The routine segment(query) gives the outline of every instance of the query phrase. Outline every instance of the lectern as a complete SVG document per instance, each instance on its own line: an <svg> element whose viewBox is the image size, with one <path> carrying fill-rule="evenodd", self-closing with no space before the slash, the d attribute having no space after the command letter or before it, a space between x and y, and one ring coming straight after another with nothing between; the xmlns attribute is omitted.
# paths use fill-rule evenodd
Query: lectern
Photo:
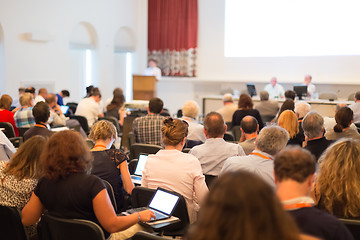
<svg viewBox="0 0 360 240"><path fill-rule="evenodd" d="M154 97L156 96L156 83L158 80L153 76L133 75L133 100L149 100Z"/></svg>

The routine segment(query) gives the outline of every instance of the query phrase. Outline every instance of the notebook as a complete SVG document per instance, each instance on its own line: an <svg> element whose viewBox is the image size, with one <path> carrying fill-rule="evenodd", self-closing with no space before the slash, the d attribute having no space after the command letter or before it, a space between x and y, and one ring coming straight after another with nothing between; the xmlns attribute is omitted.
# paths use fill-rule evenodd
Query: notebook
<svg viewBox="0 0 360 240"><path fill-rule="evenodd" d="M143 170L148 156L149 155L141 153L138 160L135 171L133 175L131 175L132 182L135 184L137 184L141 185L142 173Z"/></svg>
<svg viewBox="0 0 360 240"><path fill-rule="evenodd" d="M162 188L157 188L157 189L148 206L146 207L131 209L126 212L128 213L132 213L141 211L149 209L155 213L156 219L152 219L150 222L162 220L170 218L176 206L179 201L180 197L175 193Z"/></svg>

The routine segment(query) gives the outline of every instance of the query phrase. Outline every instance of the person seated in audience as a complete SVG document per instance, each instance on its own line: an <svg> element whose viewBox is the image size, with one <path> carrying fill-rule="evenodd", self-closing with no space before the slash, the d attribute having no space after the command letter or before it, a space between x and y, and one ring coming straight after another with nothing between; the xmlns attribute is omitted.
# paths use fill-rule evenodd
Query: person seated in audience
<svg viewBox="0 0 360 240"><path fill-rule="evenodd" d="M195 156L200 161L203 172L205 175L218 176L221 170L226 159L232 156L241 156L245 155L244 151L240 145L232 143L226 142L223 138L226 131L227 127L221 114L215 112L211 112L206 115L204 122L204 132L207 139L204 144L199 145L192 148L189 153Z"/></svg>
<svg viewBox="0 0 360 240"><path fill-rule="evenodd" d="M326 240L352 240L353 238L348 229L335 217L325 212L314 207L314 201L310 196L310 192L312 185L316 167L314 156L308 151L296 146L292 146L284 149L275 156L274 167L275 180L277 188L277 195L282 202L284 209L288 211L294 218L302 232L303 233Z"/></svg>
<svg viewBox="0 0 360 240"><path fill-rule="evenodd" d="M53 126L66 126L66 120L67 120L65 116L62 112L60 108L60 105L57 104L57 96L54 94L49 93L46 98L46 102L48 105L50 109L50 116L47 122Z"/></svg>
<svg viewBox="0 0 360 240"><path fill-rule="evenodd" d="M31 195L37 184L41 174L40 156L44 148L46 141L44 137L40 136L36 136L31 139L20 146L16 153L12 156L9 162L4 161L0 161L0 177L1 181L0 190L0 205L5 206L16 207L20 212L29 200ZM26 230L30 239L37 239L36 226L26 227Z"/></svg>
<svg viewBox="0 0 360 240"><path fill-rule="evenodd" d="M126 206L124 199L125 191L130 195L134 187L134 186L131 180L127 164L128 157L119 149L110 149L113 143L116 139L117 133L114 125L110 121L102 120L95 123L90 131L89 138L95 141L95 145L92 150L91 149L94 159L91 173L109 182L113 186L116 203L119 212L122 212Z"/></svg>
<svg viewBox="0 0 360 240"><path fill-rule="evenodd" d="M20 98L25 92L25 88L21 87L19 87L18 90L18 97L14 99L13 98L12 107L14 107L15 110L16 108L15 112L21 107L20 102Z"/></svg>
<svg viewBox="0 0 360 240"><path fill-rule="evenodd" d="M264 90L267 92L268 92L270 99L280 99L284 98L284 90L283 86L277 83L277 79L278 78L274 77L272 79L271 77L270 83L265 86Z"/></svg>
<svg viewBox="0 0 360 240"><path fill-rule="evenodd" d="M280 115L278 119L278 126L279 126L287 130L290 138L288 142L288 145L299 145L301 148L304 140L305 142L305 138L303 134L299 130L299 124L298 119L296 115L293 111L289 110L284 110Z"/></svg>
<svg viewBox="0 0 360 240"><path fill-rule="evenodd" d="M60 105L64 105L63 99L67 97L70 97L70 92L67 90L62 90L60 93L56 94L57 98L57 104Z"/></svg>
<svg viewBox="0 0 360 240"><path fill-rule="evenodd" d="M205 142L206 138L206 137L203 131L203 125L200 124L196 119L198 115L199 111L199 107L197 103L195 101L189 100L190 101L186 101L182 107L182 115L183 113L182 119L186 121L189 125L188 130L188 134L187 138L188 140Z"/></svg>
<svg viewBox="0 0 360 240"><path fill-rule="evenodd" d="M249 155L254 149L255 151L255 142L258 135L259 127L257 120L254 117L250 116L245 116L242 120L240 124L241 133L241 137L239 141L239 144L243 149L246 155Z"/></svg>
<svg viewBox="0 0 360 240"><path fill-rule="evenodd" d="M288 99L295 101L296 93L292 90L286 90L284 96L285 94L285 100Z"/></svg>
<svg viewBox="0 0 360 240"><path fill-rule="evenodd" d="M219 113L223 116L225 122L227 123L231 123L233 114L238 108L236 104L235 106L234 103L233 98L231 93L225 93L223 97L223 107L215 111Z"/></svg>
<svg viewBox="0 0 360 240"><path fill-rule="evenodd" d="M266 122L270 122L276 115L279 110L279 106L277 102L275 101L270 101L269 98L269 93L266 91L261 91L260 94L260 101L259 103L255 105L255 109L258 110L260 114L262 119Z"/></svg>
<svg viewBox="0 0 360 240"><path fill-rule="evenodd" d="M313 192L313 196L318 208L326 211L340 218L353 218L360 219L360 180L359 176L360 162L360 144L359 140L345 138L337 141L327 149L319 159L320 167L314 183Z"/></svg>
<svg viewBox="0 0 360 240"><path fill-rule="evenodd" d="M336 124L335 117L332 117L324 116L324 123L325 133L328 132L332 132L334 127ZM334 116L335 116L337 111L343 107L347 107L347 104L343 103L338 103L335 108L335 111ZM351 123L350 126L351 129L357 130L357 128L355 124L353 123Z"/></svg>
<svg viewBox="0 0 360 240"><path fill-rule="evenodd" d="M100 225L107 239L112 232L111 239L126 239L142 228L137 223L141 221L146 222L155 217L153 211L147 210L125 216L117 216L112 205L103 181L99 177L90 174L93 158L88 147L79 133L69 130L64 130L56 133L48 140L44 151L41 156L40 161L43 167L43 174L31 196L30 201L26 204L21 213L22 223L26 226L34 224L40 219L41 215L45 211L51 215L67 219L82 219L92 221Z"/></svg>
<svg viewBox="0 0 360 240"><path fill-rule="evenodd" d="M163 110L163 101L159 98L151 98L147 110L148 114L144 116L135 118L132 125L133 132L135 137L135 141L138 143L152 144L161 146L162 142L161 137L162 136L161 129L165 117L160 115Z"/></svg>
<svg viewBox="0 0 360 240"><path fill-rule="evenodd" d="M221 174L231 171L243 170L247 171L252 172L258 175L263 179L271 186L275 189L275 185L273 171L273 160L275 155L286 146L289 138L288 132L284 129L278 126L274 125L270 125L260 130L259 134L255 143L255 150L247 156L233 157L228 158L225 162L222 170Z"/></svg>
<svg viewBox="0 0 360 240"><path fill-rule="evenodd" d="M249 115L254 117L257 119L259 126L260 131L264 126L262 119L258 110L254 109L253 108L253 103L251 97L247 94L241 94L239 98L238 105L238 110L234 112L232 119L232 127L237 126L239 126L241 121L245 116Z"/></svg>
<svg viewBox="0 0 360 240"><path fill-rule="evenodd" d="M44 136L42 137L49 138L53 133L53 132L47 128L47 122L49 118L50 114L50 109L48 104L44 102L41 101L36 104L32 110L32 111L36 124L25 132L23 137L24 141L24 142L34 136L39 135Z"/></svg>
<svg viewBox="0 0 360 240"><path fill-rule="evenodd" d="M0 122L9 122L13 126L14 132L16 137L19 136L19 132L17 127L16 127L14 118L14 114L10 111L12 103L12 99L10 95L4 94L3 94L0 99Z"/></svg>
<svg viewBox="0 0 360 240"><path fill-rule="evenodd" d="M14 146L7 137L1 130L0 133L0 160L7 161L11 158L16 151L15 147Z"/></svg>
<svg viewBox="0 0 360 240"><path fill-rule="evenodd" d="M35 97L34 102L35 106L37 104L35 103L41 102L45 102L45 100L48 94L48 92L46 88L40 88L38 92L38 95Z"/></svg>
<svg viewBox="0 0 360 240"><path fill-rule="evenodd" d="M91 128L93 124L94 124L98 117L103 117L103 113L102 112L100 103L101 101L101 94L99 89L97 88L93 88L89 97L82 99L79 103L76 109L75 115L79 115L84 117L87 119L89 127Z"/></svg>
<svg viewBox="0 0 360 240"><path fill-rule="evenodd" d="M86 88L86 96L83 98L87 98L90 97L94 88L94 86L92 85L88 86Z"/></svg>
<svg viewBox="0 0 360 240"><path fill-rule="evenodd" d="M295 103L294 111L298 119L299 125L299 135L304 139L305 137L304 132L301 126L301 121L302 123L303 119L307 113L311 110L311 106L305 101L299 101Z"/></svg>
<svg viewBox="0 0 360 240"><path fill-rule="evenodd" d="M115 88L113 92L113 97L111 101L106 107L105 116L109 116L114 117L118 120L119 124L122 126L124 122L125 112L125 98L123 92L124 91L120 88Z"/></svg>
<svg viewBox="0 0 360 240"><path fill-rule="evenodd" d="M360 140L360 135L358 131L351 128L350 127L351 124L353 120L353 112L350 108L346 107L342 107L336 112L335 117L336 124L333 128L333 130L325 133L325 135L326 139L331 140L337 140L345 137L352 138Z"/></svg>
<svg viewBox="0 0 360 240"><path fill-rule="evenodd" d="M14 118L15 122L17 128L29 128L35 125L35 121L33 116L32 113L33 99L33 95L30 93L25 92L20 98L20 100L21 108L14 114Z"/></svg>
<svg viewBox="0 0 360 240"><path fill-rule="evenodd" d="M279 117L283 111L288 110L294 111L295 106L295 102L294 101L290 99L286 99L281 106L279 111L276 116L271 122L272 123L277 123Z"/></svg>
<svg viewBox="0 0 360 240"><path fill-rule="evenodd" d="M35 99L36 95L36 89L34 87L30 86L25 89L25 93L28 93L32 94L33 99Z"/></svg>
<svg viewBox="0 0 360 240"><path fill-rule="evenodd" d="M293 218L283 209L279 200L272 189L267 183L257 176L251 173L244 171L236 171L223 174L215 181L200 210L198 222L191 226L185 239L190 240L217 240L221 239L232 240L293 240L316 239L301 234Z"/></svg>
<svg viewBox="0 0 360 240"><path fill-rule="evenodd" d="M304 148L311 152L315 157L317 162L321 155L334 141L330 140L327 140L324 136L324 121L322 116L316 112L311 111L304 117L302 122L302 126L305 136L305 146Z"/></svg>
<svg viewBox="0 0 360 240"><path fill-rule="evenodd" d="M354 98L355 102L355 103L349 106L350 110L351 108L354 114L354 120L353 118L354 123L359 123L360 125L360 91L357 91L355 94Z"/></svg>
<svg viewBox="0 0 360 240"><path fill-rule="evenodd" d="M161 187L178 193L185 197L187 205L190 220L190 224L196 221L198 211L204 197L207 194L208 190L199 160L191 154L187 154L182 152L188 132L188 126L187 122L180 119L173 119L169 117L164 120L164 122L161 130L162 132L162 139L165 149L159 151L154 155L149 155L144 166L141 186L154 189Z"/></svg>
<svg viewBox="0 0 360 240"><path fill-rule="evenodd" d="M315 85L311 83L312 81L312 76L308 74L306 75L305 76L304 81L304 85L307 85L307 97L312 98L316 97L315 96L316 89Z"/></svg>

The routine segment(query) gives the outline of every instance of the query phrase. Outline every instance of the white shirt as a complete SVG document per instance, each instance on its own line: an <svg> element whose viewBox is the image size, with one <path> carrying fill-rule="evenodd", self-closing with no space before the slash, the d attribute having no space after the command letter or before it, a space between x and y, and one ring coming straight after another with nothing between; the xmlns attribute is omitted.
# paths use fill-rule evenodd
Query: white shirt
<svg viewBox="0 0 360 240"><path fill-rule="evenodd" d="M156 67L149 67L145 69L144 75L149 76L155 76L156 79L159 80L161 79L161 74L162 76L160 68Z"/></svg>
<svg viewBox="0 0 360 240"><path fill-rule="evenodd" d="M308 93L310 96L307 97L315 98L314 97L314 95L316 91L316 88L314 84L310 83L307 85L307 89Z"/></svg>
<svg viewBox="0 0 360 240"><path fill-rule="evenodd" d="M45 102L45 100L41 95L37 95L34 100L34 105L36 105L36 103L41 102Z"/></svg>
<svg viewBox="0 0 360 240"><path fill-rule="evenodd" d="M85 117L88 121L88 123L89 127L91 127L97 119L98 115L101 113L101 108L99 104L92 98L94 97L89 97L81 100L78 105L76 110L75 115L80 115Z"/></svg>
<svg viewBox="0 0 360 240"><path fill-rule="evenodd" d="M283 87L279 84L277 84L273 87L271 84L267 84L264 89L265 90L269 93L269 98L272 99L277 99L284 98L284 92L285 92Z"/></svg>
<svg viewBox="0 0 360 240"><path fill-rule="evenodd" d="M357 102L353 104L348 107L353 111L354 116L353 114L353 122L356 123L360 123L360 102Z"/></svg>
<svg viewBox="0 0 360 240"><path fill-rule="evenodd" d="M2 160L9 161L9 160L16 151L16 150L13 145L10 141L2 131L0 131L0 160Z"/></svg>
<svg viewBox="0 0 360 240"><path fill-rule="evenodd" d="M206 137L203 131L203 125L200 124L194 119L187 117L186 118L185 116L181 118L186 121L189 124L188 131L187 139L189 140L200 141L205 142L206 138Z"/></svg>

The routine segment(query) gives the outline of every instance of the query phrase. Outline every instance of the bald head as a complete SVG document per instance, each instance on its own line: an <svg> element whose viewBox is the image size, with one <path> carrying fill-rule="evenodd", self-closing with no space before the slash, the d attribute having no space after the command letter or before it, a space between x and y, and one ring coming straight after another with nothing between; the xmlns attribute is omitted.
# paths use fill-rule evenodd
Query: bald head
<svg viewBox="0 0 360 240"><path fill-rule="evenodd" d="M245 132L243 133L249 134L256 133L258 129L258 123L256 119L256 118L253 117L248 115L243 118L240 124L241 129Z"/></svg>

